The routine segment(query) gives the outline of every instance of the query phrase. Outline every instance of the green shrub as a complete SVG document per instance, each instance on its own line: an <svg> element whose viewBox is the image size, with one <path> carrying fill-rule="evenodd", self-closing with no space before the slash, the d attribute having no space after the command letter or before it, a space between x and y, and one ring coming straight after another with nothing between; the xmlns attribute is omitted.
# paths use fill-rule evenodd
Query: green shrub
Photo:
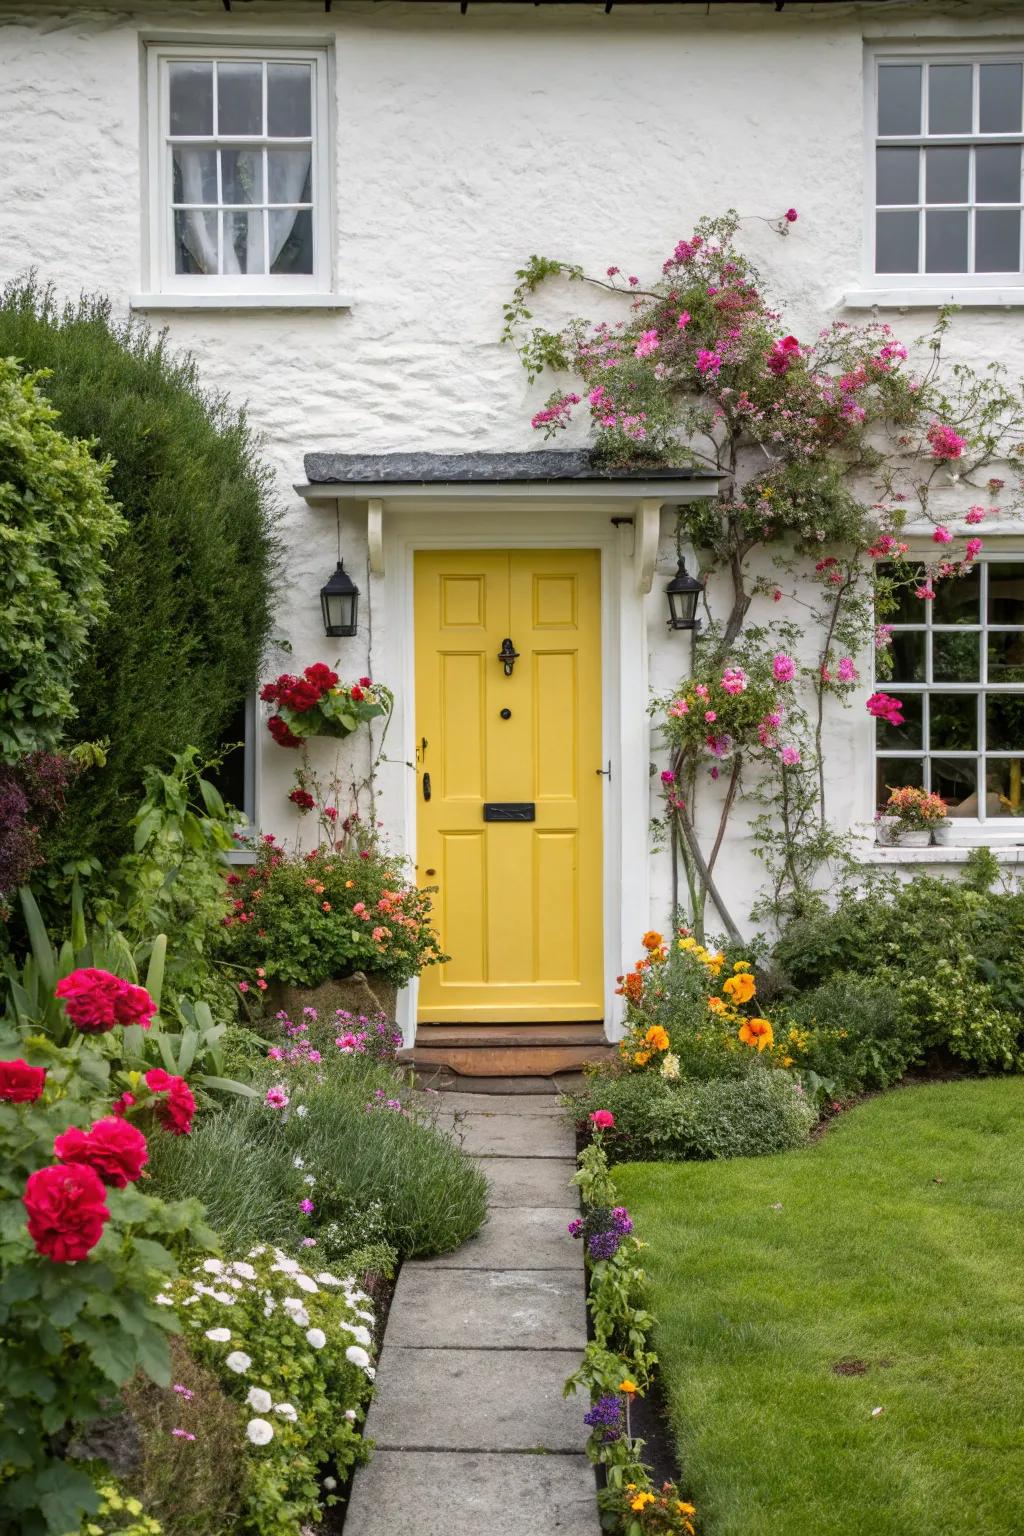
<svg viewBox="0 0 1024 1536"><path fill-rule="evenodd" d="M243 415L233 411L224 397L203 391L194 359L170 354L164 337L112 316L109 301L91 296L61 307L51 290L30 277L10 282L0 296L0 353L51 372L44 388L68 434L95 441L98 453L114 461L108 486L129 524L111 559L109 589L117 598L92 636L87 665L78 669L73 738L110 740L106 769L83 777L71 798L71 810L53 847L56 858L121 852L130 842L129 824L138 798L142 768L192 744L207 756L220 741L256 680L270 629L278 557L271 477ZM83 612L81 586L74 592L75 614ZM61 548L70 559L76 542L68 537Z"/></svg>
<svg viewBox="0 0 1024 1536"><path fill-rule="evenodd" d="M43 375L23 376L15 359L9 358L0 327L0 760L14 761L30 753L55 747L76 713L72 695L92 633L110 614L106 587L114 543L126 526L107 491L112 465L91 455L89 442L75 440L76 434L90 439L92 432L62 421L42 393ZM103 734L87 716L80 726L87 739Z"/></svg>
<svg viewBox="0 0 1024 1536"><path fill-rule="evenodd" d="M377 972L401 986L425 966L442 959L430 921L429 893L410 882L406 861L369 846L337 853L318 848L305 855L276 847L272 839L261 842L256 864L230 876L222 942L222 955L251 980L260 967L269 979L314 986L327 979L360 970Z"/></svg>
<svg viewBox="0 0 1024 1536"><path fill-rule="evenodd" d="M790 1074L752 1063L745 1077L671 1083L656 1077L635 1074L608 1078L594 1077L582 1091L565 1100L574 1119L582 1124L595 1109L609 1109L615 1116L615 1130L604 1132L604 1145L612 1161L702 1159L764 1155L796 1147L805 1142L817 1119L816 1112Z"/></svg>
<svg viewBox="0 0 1024 1536"><path fill-rule="evenodd" d="M776 1036L786 1047L790 1030L796 1030L798 1042L791 1042L792 1053L800 1068L810 1070L829 1083L833 1096L843 1097L869 1090L881 1090L900 1080L910 1065L921 1059L923 1049L920 1029L895 988L885 976L859 976L849 972L835 975L817 987L791 998L775 1015Z"/></svg>

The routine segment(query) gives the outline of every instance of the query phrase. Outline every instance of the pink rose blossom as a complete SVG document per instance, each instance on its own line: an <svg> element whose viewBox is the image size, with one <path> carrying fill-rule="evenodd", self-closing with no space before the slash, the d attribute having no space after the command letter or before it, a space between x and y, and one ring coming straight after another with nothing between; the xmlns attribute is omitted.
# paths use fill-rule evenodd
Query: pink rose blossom
<svg viewBox="0 0 1024 1536"><path fill-rule="evenodd" d="M934 542L942 544L952 542L953 536L947 527L941 525L936 527L933 533L932 538Z"/></svg>
<svg viewBox="0 0 1024 1536"><path fill-rule="evenodd" d="M792 657L785 653L776 653L773 659L773 674L776 681L783 682L793 681L796 671L796 665Z"/></svg>
<svg viewBox="0 0 1024 1536"><path fill-rule="evenodd" d="M971 525L976 525L981 523L985 516L985 509L980 505L974 505L969 508L964 520Z"/></svg>
<svg viewBox="0 0 1024 1536"><path fill-rule="evenodd" d="M967 541L965 553L965 560L972 563L977 557L983 546L983 541L979 538L973 538Z"/></svg>
<svg viewBox="0 0 1024 1536"><path fill-rule="evenodd" d="M801 759L800 750L793 746L784 746L781 750L780 756L782 763L786 766L794 766L800 763Z"/></svg>
<svg viewBox="0 0 1024 1536"><path fill-rule="evenodd" d="M838 667L838 679L842 682L853 682L857 681L858 673L853 661L850 657L844 657L840 659Z"/></svg>

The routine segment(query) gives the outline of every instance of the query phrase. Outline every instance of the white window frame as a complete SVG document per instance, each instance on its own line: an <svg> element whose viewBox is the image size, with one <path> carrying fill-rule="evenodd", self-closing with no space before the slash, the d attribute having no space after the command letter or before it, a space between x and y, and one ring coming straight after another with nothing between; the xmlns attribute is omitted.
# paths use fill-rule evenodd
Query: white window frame
<svg viewBox="0 0 1024 1536"><path fill-rule="evenodd" d="M147 46L148 212L147 220L149 284L151 293L200 301L233 296L256 304L331 292L332 268L332 164L329 104L329 50L325 47L152 43ZM312 97L311 183L313 200L313 274L180 274L175 271L168 71L171 62L221 60L260 63L310 63L313 72ZM262 134L247 141L264 146L268 138ZM245 136L232 136L232 142L247 143ZM283 146L296 141L282 139Z"/></svg>
<svg viewBox="0 0 1024 1536"><path fill-rule="evenodd" d="M974 65L1002 63L1024 63L1024 36L1017 46L1001 43L922 43L911 48L880 44L867 48L865 63L865 173L866 205L864 266L866 290L906 291L909 298L916 290L945 291L946 295L935 302L953 302L957 290L976 292L983 296L986 289L1001 291L999 297L992 293L993 302L1004 302L1004 295L1012 294L1012 302L1020 302L1024 288L1024 210L1021 216L1022 265L1015 271L986 273L952 272L881 273L876 271L876 148L880 145L964 145L1011 143L1024 139L1024 126L1019 134L930 135L926 132L914 135L879 138L877 130L878 72L881 65L919 65L923 67L922 128L927 128L927 65L961 63ZM919 258L923 264L924 218L920 219ZM969 219L969 256L972 261L974 220ZM974 119L977 124L979 97L975 81ZM909 211L926 205L900 205ZM1012 205L985 204L995 210ZM1024 177L1020 202L1024 205ZM973 173L969 190L973 198ZM955 209L965 205L941 205Z"/></svg>
<svg viewBox="0 0 1024 1536"><path fill-rule="evenodd" d="M986 569L981 579L979 621L977 625L933 625L931 604L922 600L922 623L926 624L926 676L931 669L933 633L971 633L979 635L981 682L936 682L906 683L876 677L875 687L902 699L936 693L972 695L977 698L977 748L973 751L931 750L930 733L923 731L921 749L877 748L878 729L874 728L871 757L872 807L876 802L878 764L887 760L917 759L922 765L921 785L930 788L930 759L973 761L977 765L978 817L952 817L954 828L984 829L992 835L993 846L1024 842L1024 817L986 815L987 762L1024 758L1024 742L1019 750L987 751L985 699L990 692L1024 694L1024 682L1013 684L988 683L988 631L1024 630L1024 611L1019 625L989 624L987 594L988 570L1003 563L1024 564L1024 542L1014 541L1014 546L984 552L977 564ZM907 560L925 562L934 557L934 547L912 545ZM921 633L922 624L892 624L894 633Z"/></svg>

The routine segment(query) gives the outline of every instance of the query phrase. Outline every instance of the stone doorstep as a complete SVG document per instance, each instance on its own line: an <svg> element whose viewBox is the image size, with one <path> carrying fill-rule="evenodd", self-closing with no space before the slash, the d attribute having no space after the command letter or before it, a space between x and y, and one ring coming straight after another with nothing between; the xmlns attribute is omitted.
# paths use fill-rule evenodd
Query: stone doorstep
<svg viewBox="0 0 1024 1536"><path fill-rule="evenodd" d="M511 1157L540 1159L547 1158L571 1158L575 1156L575 1135L568 1123L554 1117L519 1116L504 1114L481 1115L472 1113L457 1121L446 1116L438 1119L438 1128L448 1131L467 1154L486 1158Z"/></svg>
<svg viewBox="0 0 1024 1536"><path fill-rule="evenodd" d="M476 1164L485 1175L490 1186L489 1206L502 1208L557 1207L576 1202L576 1191L571 1181L576 1169L575 1159L508 1157L481 1158Z"/></svg>
<svg viewBox="0 0 1024 1536"><path fill-rule="evenodd" d="M593 1469L584 1455L548 1455L397 1451L381 1449L356 1475L345 1528L353 1536L500 1536L600 1536Z"/></svg>
<svg viewBox="0 0 1024 1536"><path fill-rule="evenodd" d="M449 1349L409 1349L386 1344L379 1364L376 1385L367 1425L367 1435L382 1449L426 1451L513 1451L582 1452L587 1432L582 1419L588 1405L582 1397L563 1397L564 1381L579 1364L580 1351L509 1351Z"/></svg>
<svg viewBox="0 0 1024 1536"><path fill-rule="evenodd" d="M429 1092L421 1089L416 1096L419 1106L425 1110L435 1109L440 1116L456 1114L536 1116L553 1118L565 1115L557 1095L550 1091L542 1093L483 1093L442 1090Z"/></svg>
<svg viewBox="0 0 1024 1536"><path fill-rule="evenodd" d="M413 1263L416 1270L478 1269L515 1270L522 1266L524 1259L528 1259L531 1270L577 1270L581 1263L581 1248L568 1237L567 1226L579 1213L575 1206L557 1207L492 1207L481 1232L453 1252Z"/></svg>
<svg viewBox="0 0 1024 1536"><path fill-rule="evenodd" d="M585 1292L582 1263L574 1273L566 1271L424 1269L408 1263L401 1269L387 1325L387 1345L411 1348L465 1348L483 1350L582 1350L586 1340Z"/></svg>

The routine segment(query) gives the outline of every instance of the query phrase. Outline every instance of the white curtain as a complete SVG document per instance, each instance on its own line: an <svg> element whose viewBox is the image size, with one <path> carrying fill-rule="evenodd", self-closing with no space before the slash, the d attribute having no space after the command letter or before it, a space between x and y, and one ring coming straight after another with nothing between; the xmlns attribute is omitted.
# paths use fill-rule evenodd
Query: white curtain
<svg viewBox="0 0 1024 1536"><path fill-rule="evenodd" d="M263 208L257 207L251 210L235 210L224 214L224 233L221 270L227 275L263 271ZM217 229L217 212L210 209L191 208L178 211L181 243L200 273L218 274ZM277 154L274 167L275 202L293 203L301 198L310 169L310 150ZM203 169L204 157L209 151L181 149L177 163L181 180L181 201L188 203L204 202ZM269 271L291 235L299 209L275 209L269 221ZM245 232L242 261L232 238L238 221L244 221Z"/></svg>

